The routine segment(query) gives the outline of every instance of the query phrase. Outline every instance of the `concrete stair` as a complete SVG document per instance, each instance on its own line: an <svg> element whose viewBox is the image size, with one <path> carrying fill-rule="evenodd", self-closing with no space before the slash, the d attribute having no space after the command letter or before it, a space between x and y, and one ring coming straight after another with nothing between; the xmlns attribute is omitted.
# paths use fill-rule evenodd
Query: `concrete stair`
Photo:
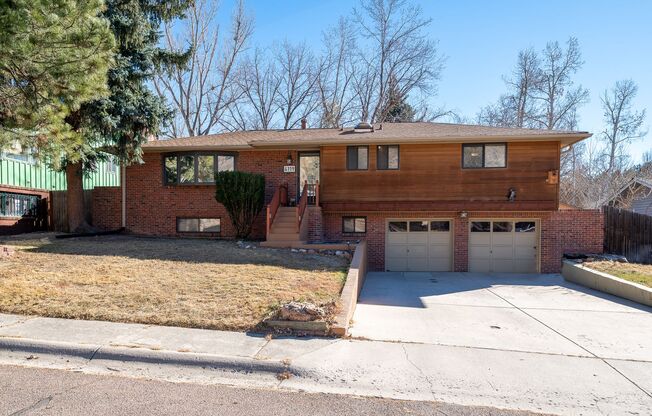
<svg viewBox="0 0 652 416"><path fill-rule="evenodd" d="M296 207L279 207L275 217L269 234L265 242L261 243L262 246L269 247L298 247L302 246L306 243L300 240L299 234L296 228Z"/></svg>

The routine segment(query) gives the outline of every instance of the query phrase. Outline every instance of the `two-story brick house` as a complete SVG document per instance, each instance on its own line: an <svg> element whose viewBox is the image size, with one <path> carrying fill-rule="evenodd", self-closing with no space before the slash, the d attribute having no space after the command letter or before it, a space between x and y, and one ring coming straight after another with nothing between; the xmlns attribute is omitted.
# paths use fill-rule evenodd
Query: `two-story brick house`
<svg viewBox="0 0 652 416"><path fill-rule="evenodd" d="M126 168L124 202L119 189L102 188L95 194L94 215L96 225L113 229L123 224L128 232L148 235L234 237L227 210L214 200L214 171L232 169L265 174L267 209L260 214L251 237L266 240L265 245L298 247L317 242L367 240L371 270L436 271L558 272L563 252L600 252L602 248L602 218L599 211L559 210L560 151L565 147L591 136L586 132L553 131L434 123L389 123L338 129L302 129L283 131L246 131L171 140L152 141L144 145L144 163Z"/></svg>

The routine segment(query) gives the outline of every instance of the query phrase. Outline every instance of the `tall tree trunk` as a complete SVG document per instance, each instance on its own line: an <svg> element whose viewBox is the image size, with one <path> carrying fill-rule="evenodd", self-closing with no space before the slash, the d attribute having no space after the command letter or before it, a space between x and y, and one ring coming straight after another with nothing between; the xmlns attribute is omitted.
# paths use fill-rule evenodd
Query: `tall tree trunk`
<svg viewBox="0 0 652 416"><path fill-rule="evenodd" d="M67 191L67 206L68 228L68 232L83 232L87 231L91 228L85 219L83 180L82 164L79 162L74 164L69 163L66 167Z"/></svg>

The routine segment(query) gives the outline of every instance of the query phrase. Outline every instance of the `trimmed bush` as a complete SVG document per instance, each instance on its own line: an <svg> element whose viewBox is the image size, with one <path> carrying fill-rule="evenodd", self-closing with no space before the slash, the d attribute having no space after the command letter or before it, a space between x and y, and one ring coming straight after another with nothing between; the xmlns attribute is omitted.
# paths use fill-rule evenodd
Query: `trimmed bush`
<svg viewBox="0 0 652 416"><path fill-rule="evenodd" d="M224 172L218 172L215 176L217 189L215 197L218 202L224 205L229 215L236 232L236 238L247 238L251 233L253 224L257 215L258 215L264 206L265 184L265 180L264 175L244 172L236 172L226 171Z"/></svg>

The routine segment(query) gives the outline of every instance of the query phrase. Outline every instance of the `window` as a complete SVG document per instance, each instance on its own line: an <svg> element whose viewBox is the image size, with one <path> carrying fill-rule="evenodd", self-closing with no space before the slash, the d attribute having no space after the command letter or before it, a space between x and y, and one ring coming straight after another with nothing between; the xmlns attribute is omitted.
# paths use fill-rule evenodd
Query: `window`
<svg viewBox="0 0 652 416"><path fill-rule="evenodd" d="M504 142L499 144L464 144L463 147L462 162L463 168L502 168L506 167L506 158L507 146Z"/></svg>
<svg viewBox="0 0 652 416"><path fill-rule="evenodd" d="M471 232L490 232L491 230L491 223L488 221L474 221L472 222L471 223Z"/></svg>
<svg viewBox="0 0 652 416"><path fill-rule="evenodd" d="M185 155L178 158L178 168L179 182L184 183L194 182L195 177L194 156L190 155Z"/></svg>
<svg viewBox="0 0 652 416"><path fill-rule="evenodd" d="M164 158L164 184L210 184L215 182L215 173L221 171L235 171L235 155L201 153L199 154L189 154L167 155Z"/></svg>
<svg viewBox="0 0 652 416"><path fill-rule="evenodd" d="M38 215L38 209L40 202L40 197L36 195L32 195L12 193L0 192L0 217L34 217Z"/></svg>
<svg viewBox="0 0 652 416"><path fill-rule="evenodd" d="M110 174L115 173L116 173L117 169L117 161L112 158L110 158L105 161L105 172Z"/></svg>
<svg viewBox="0 0 652 416"><path fill-rule="evenodd" d="M347 170L368 170L368 146L347 146Z"/></svg>
<svg viewBox="0 0 652 416"><path fill-rule="evenodd" d="M234 171L235 169L235 157L232 155L218 155L218 163L217 170L221 172L222 171Z"/></svg>
<svg viewBox="0 0 652 416"><path fill-rule="evenodd" d="M412 232L427 232L428 230L428 221L410 221L409 226L409 231Z"/></svg>
<svg viewBox="0 0 652 416"><path fill-rule="evenodd" d="M493 222L493 232L512 232L513 228L513 222Z"/></svg>
<svg viewBox="0 0 652 416"><path fill-rule="evenodd" d="M389 222L388 228L390 233L391 232L407 232L407 222L403 221L391 221L393 222Z"/></svg>
<svg viewBox="0 0 652 416"><path fill-rule="evenodd" d="M169 156L164 158L165 180L165 184L172 184L177 182L177 156Z"/></svg>
<svg viewBox="0 0 652 416"><path fill-rule="evenodd" d="M535 222L531 221L525 221L523 222L516 222L515 225L515 230L517 233L524 232L535 232L536 230L536 226Z"/></svg>
<svg viewBox="0 0 652 416"><path fill-rule="evenodd" d="M399 169L399 145L378 145L377 148L377 170L395 170Z"/></svg>
<svg viewBox="0 0 652 416"><path fill-rule="evenodd" d="M215 168L214 164L215 162L215 157L212 155L200 155L196 158L198 159L197 168L197 182L203 183L210 182L214 182Z"/></svg>
<svg viewBox="0 0 652 416"><path fill-rule="evenodd" d="M430 231L443 232L449 232L450 230L450 222L448 221L431 221L430 227Z"/></svg>
<svg viewBox="0 0 652 416"><path fill-rule="evenodd" d="M366 217L343 217L342 220L343 222L342 229L344 233L366 233Z"/></svg>
<svg viewBox="0 0 652 416"><path fill-rule="evenodd" d="M177 232L182 233L186 232L201 233L219 233L221 229L220 228L220 218L177 218Z"/></svg>

